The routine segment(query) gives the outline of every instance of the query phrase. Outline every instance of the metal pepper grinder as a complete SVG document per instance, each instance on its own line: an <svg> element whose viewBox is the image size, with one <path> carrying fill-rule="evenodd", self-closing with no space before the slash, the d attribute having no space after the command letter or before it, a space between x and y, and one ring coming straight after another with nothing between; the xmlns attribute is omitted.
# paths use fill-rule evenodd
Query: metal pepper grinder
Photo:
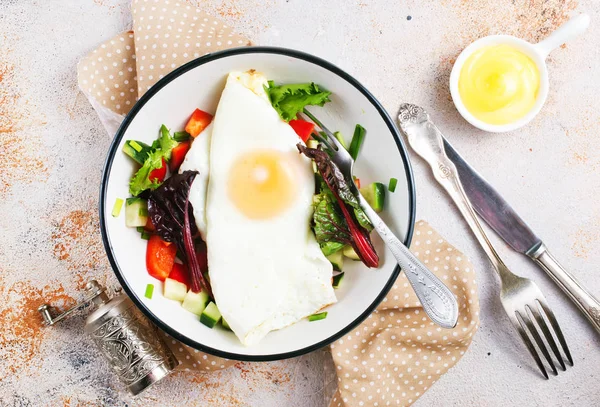
<svg viewBox="0 0 600 407"><path fill-rule="evenodd" d="M170 374L179 363L169 348L156 333L152 325L125 294L120 294L110 300L105 288L92 279L86 286L86 294L83 300L71 308L58 315L53 316L53 307L47 304L41 305L38 309L43 318L46 325L53 325L79 310L83 310L90 305L100 307L89 315L86 321L85 330L90 335L122 382L126 385L129 392L136 395L160 380Z"/></svg>

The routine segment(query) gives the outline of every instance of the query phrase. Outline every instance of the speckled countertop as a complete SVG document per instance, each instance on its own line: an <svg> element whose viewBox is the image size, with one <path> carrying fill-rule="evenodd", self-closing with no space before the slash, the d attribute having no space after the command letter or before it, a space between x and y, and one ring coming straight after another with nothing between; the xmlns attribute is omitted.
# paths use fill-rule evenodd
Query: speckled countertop
<svg viewBox="0 0 600 407"><path fill-rule="evenodd" d="M600 97L600 2L593 0L411 0L403 1L285 0L253 0L234 1L196 0L258 43L302 49L328 59L353 74L373 92L393 115L402 100L424 105L452 142L509 200L545 240L562 263L600 296L600 253L594 249L600 244ZM75 66L80 57L130 24L128 0L1 0L0 5L0 373L0 406L107 406L286 406L325 407L326 380L331 361L323 351L299 359L265 364L242 364L209 376L182 373L173 375L135 400L127 395L83 333L83 317L74 318L53 329L42 328L35 308L44 301L71 305L88 279L97 278L102 284L115 282L100 241L97 207L98 191L104 156L110 141L90 105L76 87ZM534 265L499 245L513 269L536 280L546 294L562 324L575 359L575 367L548 382L541 379L510 330L497 296L498 283L450 201L433 181L424 163L412 154L418 193L418 214L474 259L479 276L482 325L466 357L418 401L416 406L599 406L598 381L600 373L600 338L577 311ZM477 131L463 121L453 107L447 84L452 63L462 48L478 37L495 33L509 33L535 42L565 20L569 14L582 11L591 14L593 24L584 36L554 52L548 60L551 86L549 99L541 114L527 127L513 134L491 135Z"/></svg>

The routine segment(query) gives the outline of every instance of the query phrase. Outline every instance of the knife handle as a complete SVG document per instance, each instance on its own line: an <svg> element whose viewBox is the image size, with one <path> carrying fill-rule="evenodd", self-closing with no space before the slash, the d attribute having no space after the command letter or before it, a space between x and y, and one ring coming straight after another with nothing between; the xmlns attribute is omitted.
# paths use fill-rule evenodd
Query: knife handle
<svg viewBox="0 0 600 407"><path fill-rule="evenodd" d="M562 267L543 244L529 256L539 265L570 298L587 318L600 334L600 302L588 291L568 272Z"/></svg>

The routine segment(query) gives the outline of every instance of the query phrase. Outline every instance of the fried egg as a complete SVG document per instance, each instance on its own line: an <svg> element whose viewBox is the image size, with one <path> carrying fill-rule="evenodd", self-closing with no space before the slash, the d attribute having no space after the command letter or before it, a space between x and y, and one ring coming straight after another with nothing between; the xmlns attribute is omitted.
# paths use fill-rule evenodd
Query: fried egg
<svg viewBox="0 0 600 407"><path fill-rule="evenodd" d="M243 344L249 346L255 344L271 331L289 326L335 302L336 298L331 284L332 266L323 254L310 228L312 213L312 199L315 188L313 171L309 159L298 153L296 145L300 140L293 129L281 119L270 103L264 90L267 80L262 74L251 71L229 73L211 128L208 185L205 206L205 232L208 254L209 276L216 303L223 317ZM197 222L202 222L197 205L202 205L200 186L191 198Z"/></svg>

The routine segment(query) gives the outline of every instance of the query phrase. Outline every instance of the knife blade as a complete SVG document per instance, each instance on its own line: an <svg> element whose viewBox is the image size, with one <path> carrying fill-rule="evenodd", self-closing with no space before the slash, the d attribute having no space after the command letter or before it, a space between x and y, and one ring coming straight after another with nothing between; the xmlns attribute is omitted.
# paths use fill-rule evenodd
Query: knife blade
<svg viewBox="0 0 600 407"><path fill-rule="evenodd" d="M457 168L462 183L471 203L477 212L500 237L516 251L525 254L533 252L541 245L542 241L516 212L488 182L461 157L444 137L444 147L447 155Z"/></svg>
<svg viewBox="0 0 600 407"><path fill-rule="evenodd" d="M592 324L598 333L600 333L600 302L585 288L552 256L543 242L500 194L473 168L460 155L444 137L444 148L448 157L456 166L465 191L472 205L479 216L511 247L516 251L529 257L544 270L578 307Z"/></svg>

